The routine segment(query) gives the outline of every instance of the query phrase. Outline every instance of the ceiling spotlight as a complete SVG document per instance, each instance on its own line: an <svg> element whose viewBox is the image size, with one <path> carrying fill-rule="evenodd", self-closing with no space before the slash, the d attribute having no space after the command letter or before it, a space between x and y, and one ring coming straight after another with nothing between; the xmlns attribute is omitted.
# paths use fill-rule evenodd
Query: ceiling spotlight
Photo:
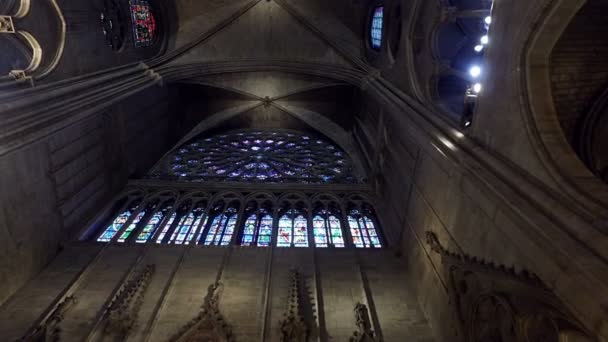
<svg viewBox="0 0 608 342"><path fill-rule="evenodd" d="M465 127L469 127L470 126L472 122L470 120L466 120L468 121L465 121L464 125Z"/></svg>
<svg viewBox="0 0 608 342"><path fill-rule="evenodd" d="M482 89L482 85L479 83L477 83L473 85L473 91L476 93L480 93Z"/></svg>
<svg viewBox="0 0 608 342"><path fill-rule="evenodd" d="M483 35L485 36L482 36L480 40L483 45L484 45L488 44L489 40L489 37L487 35Z"/></svg>
<svg viewBox="0 0 608 342"><path fill-rule="evenodd" d="M481 72L481 68L478 66L474 66L470 68L469 72L472 77L476 78L480 76Z"/></svg>
<svg viewBox="0 0 608 342"><path fill-rule="evenodd" d="M490 25L492 21L492 20L491 16L486 16L484 20L487 25Z"/></svg>
<svg viewBox="0 0 608 342"><path fill-rule="evenodd" d="M481 52L483 49L484 48L483 45L476 45L474 48L475 51L477 52Z"/></svg>

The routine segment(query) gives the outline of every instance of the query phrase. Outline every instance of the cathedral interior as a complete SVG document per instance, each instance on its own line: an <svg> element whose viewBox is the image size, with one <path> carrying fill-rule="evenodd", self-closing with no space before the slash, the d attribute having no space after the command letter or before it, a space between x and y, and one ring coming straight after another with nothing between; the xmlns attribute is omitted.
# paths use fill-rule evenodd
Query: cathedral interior
<svg viewBox="0 0 608 342"><path fill-rule="evenodd" d="M0 0L0 341L189 341L500 342L608 342L608 0Z"/></svg>

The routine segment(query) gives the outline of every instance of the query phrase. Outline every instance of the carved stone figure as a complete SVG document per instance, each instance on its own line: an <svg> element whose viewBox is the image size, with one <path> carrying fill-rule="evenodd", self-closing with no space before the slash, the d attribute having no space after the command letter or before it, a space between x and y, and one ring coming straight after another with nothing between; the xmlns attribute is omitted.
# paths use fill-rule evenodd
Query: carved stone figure
<svg viewBox="0 0 608 342"><path fill-rule="evenodd" d="M572 316L558 299L542 282L536 275L526 271L516 272L514 268L509 268L466 255L462 255L450 252L443 247L434 233L427 231L426 240L432 251L440 254L447 273L446 277L449 281L450 299L454 306L456 335L453 341L480 342L557 342L562 341L565 333L577 332L577 338L586 337L576 341L594 341L580 323Z"/></svg>
<svg viewBox="0 0 608 342"><path fill-rule="evenodd" d="M356 324L359 330L354 332L353 336L350 338L350 342L376 342L376 338L374 332L373 332L368 310L364 304L358 303L357 304L354 309Z"/></svg>
<svg viewBox="0 0 608 342"><path fill-rule="evenodd" d="M78 302L74 296L67 297L55 308L46 321L41 325L29 336L23 339L24 341L33 342L56 342L60 340L60 332L61 334L60 324L65 316L66 312Z"/></svg>
<svg viewBox="0 0 608 342"><path fill-rule="evenodd" d="M223 287L221 283L217 282L212 284L208 287L208 291L204 299L200 313L177 332L169 341L190 342L234 342L231 328L225 321L219 309L219 301Z"/></svg>
<svg viewBox="0 0 608 342"><path fill-rule="evenodd" d="M285 314L285 319L280 322L280 328L281 332L280 337L280 342L303 342L307 341L309 329L302 314L302 307L300 299L301 295L300 274L296 269L291 272L291 285L288 300L288 308Z"/></svg>
<svg viewBox="0 0 608 342"><path fill-rule="evenodd" d="M155 270L155 265L147 265L143 270L124 285L122 289L118 292L105 314L104 320L107 321L103 332L122 338L126 337L137 320L137 315L143 301L144 296L149 284L151 278Z"/></svg>

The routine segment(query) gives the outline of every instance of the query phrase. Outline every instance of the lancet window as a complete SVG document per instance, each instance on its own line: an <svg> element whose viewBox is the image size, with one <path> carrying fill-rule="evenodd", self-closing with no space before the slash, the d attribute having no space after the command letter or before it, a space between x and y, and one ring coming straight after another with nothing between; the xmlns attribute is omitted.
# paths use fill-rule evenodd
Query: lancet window
<svg viewBox="0 0 608 342"><path fill-rule="evenodd" d="M373 9L371 24L370 27L370 43L372 48L376 50L380 49L382 45L383 36L384 20L384 6L378 6Z"/></svg>
<svg viewBox="0 0 608 342"><path fill-rule="evenodd" d="M231 192L217 194L210 207L210 199L207 195L196 197L184 193L180 198L167 197L160 199L153 196L145 201L138 197L115 207L115 215L96 237L97 242L132 243L142 244L151 241L157 244L223 246L234 244L246 247L293 247L338 248L354 247L375 249L384 247L378 221L370 204L358 194L341 198L327 194L316 195L311 199L300 193L288 193L278 199L266 192L255 193L248 196ZM344 213L341 208L349 208Z"/></svg>
<svg viewBox="0 0 608 342"><path fill-rule="evenodd" d="M380 248L382 247L376 226L370 214L362 213L359 209L354 209L349 212L348 219L348 223L354 246L360 248Z"/></svg>
<svg viewBox="0 0 608 342"><path fill-rule="evenodd" d="M340 222L339 214L335 208L333 211L322 209L317 212L312 221L315 246L323 248L328 247L333 247L342 248L345 246L342 229L342 226Z"/></svg>
<svg viewBox="0 0 608 342"><path fill-rule="evenodd" d="M215 214L207 231L205 236L204 245L209 246L209 245L218 246L226 246L230 244L236 228L238 213L237 207L233 204L226 206L222 203L219 203L214 209Z"/></svg>
<svg viewBox="0 0 608 342"><path fill-rule="evenodd" d="M266 247L270 246L272 240L273 222L274 222L272 214L269 209L262 207L257 209L255 205L253 205L246 210L246 220L243 227L243 231L240 244L243 246L253 246Z"/></svg>

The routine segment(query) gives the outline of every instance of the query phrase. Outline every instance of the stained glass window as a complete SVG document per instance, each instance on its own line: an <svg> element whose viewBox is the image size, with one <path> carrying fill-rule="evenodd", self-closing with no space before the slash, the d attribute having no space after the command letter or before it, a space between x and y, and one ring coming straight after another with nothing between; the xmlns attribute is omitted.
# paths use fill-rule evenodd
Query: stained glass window
<svg viewBox="0 0 608 342"><path fill-rule="evenodd" d="M258 213L251 214L246 221L243 230L241 241L241 246L252 246L265 247L270 246L272 233L273 219L271 215L267 214L265 210L262 210Z"/></svg>
<svg viewBox="0 0 608 342"><path fill-rule="evenodd" d="M151 7L147 1L139 0L141 1L130 1L130 7L134 37L134 42L136 47L142 47L151 45L153 43L156 32L156 21L152 12Z"/></svg>
<svg viewBox="0 0 608 342"><path fill-rule="evenodd" d="M362 215L358 210L352 210L348 217L348 222L353 240L353 244L358 248L382 248L377 231L372 219L367 216Z"/></svg>
<svg viewBox="0 0 608 342"><path fill-rule="evenodd" d="M137 226L146 213L146 212L142 210L133 220L117 241L121 243L125 242L126 240Z"/></svg>
<svg viewBox="0 0 608 342"><path fill-rule="evenodd" d="M378 50L381 48L382 44L383 27L384 17L384 6L379 6L374 8L370 29L370 33L371 45L372 48Z"/></svg>
<svg viewBox="0 0 608 342"><path fill-rule="evenodd" d="M144 227L139 235L136 240L136 243L143 243L147 242L149 238L153 235L156 230L164 217L164 211L157 211L152 217Z"/></svg>
<svg viewBox="0 0 608 342"><path fill-rule="evenodd" d="M203 213L201 209L194 211L183 217L179 224L173 233L169 243L180 244L189 244L193 236L195 231L199 225L202 219Z"/></svg>
<svg viewBox="0 0 608 342"><path fill-rule="evenodd" d="M306 218L294 209L289 211L279 219L277 247L308 247L308 231L307 226L308 226Z"/></svg>
<svg viewBox="0 0 608 342"><path fill-rule="evenodd" d="M205 239L204 244L205 245L226 246L230 244L232 237L234 233L237 219L237 210L234 208L228 208L224 213L219 215L214 218Z"/></svg>
<svg viewBox="0 0 608 342"><path fill-rule="evenodd" d="M315 246L323 248L325 247L332 246L340 248L344 247L344 242L340 220L336 216L332 215L327 211L323 210L313 218L313 231Z"/></svg>
<svg viewBox="0 0 608 342"><path fill-rule="evenodd" d="M174 221L176 219L177 213L173 213L169 219L164 225L158 237L157 238L156 243L158 243L158 244L162 243L165 236L168 232Z"/></svg>
<svg viewBox="0 0 608 342"><path fill-rule="evenodd" d="M325 140L301 133L287 132L246 131L226 134L195 140L177 149L149 175L154 178L188 181L264 182L262 183L353 183L357 181L353 174L352 163L344 151Z"/></svg>
<svg viewBox="0 0 608 342"><path fill-rule="evenodd" d="M126 211L121 214L117 216L114 220L105 230L97 240L99 242L110 242L112 239L118 232L126 222L127 222L131 215L131 211Z"/></svg>

